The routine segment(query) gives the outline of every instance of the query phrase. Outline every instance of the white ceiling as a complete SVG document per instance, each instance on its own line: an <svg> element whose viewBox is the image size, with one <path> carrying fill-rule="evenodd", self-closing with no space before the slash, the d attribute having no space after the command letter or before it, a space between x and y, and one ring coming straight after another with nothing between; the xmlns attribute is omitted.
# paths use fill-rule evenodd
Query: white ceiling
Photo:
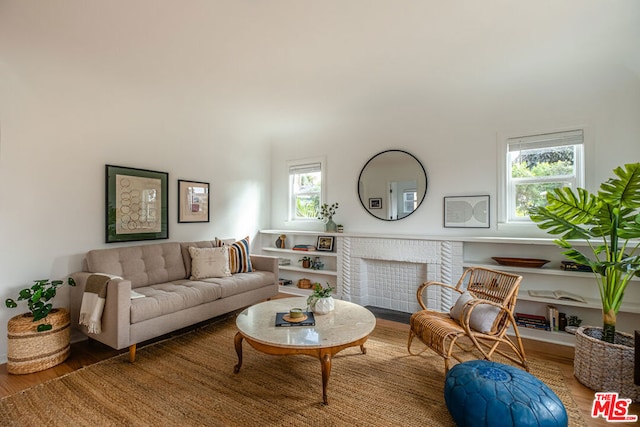
<svg viewBox="0 0 640 427"><path fill-rule="evenodd" d="M17 61L21 80L30 85L52 86L46 79L54 79L61 96L102 103L156 99L160 103L185 104L194 110L205 111L224 104L226 110L275 124L304 114L317 116L397 105L433 104L455 108L455 103L474 94L506 100L513 94L530 96L539 89L588 74L590 85L607 84L612 72L627 73L640 80L640 0L485 0L438 1L434 0L244 0L224 1L202 0L66 1L26 2L19 0L0 1L0 59L9 64Z"/></svg>

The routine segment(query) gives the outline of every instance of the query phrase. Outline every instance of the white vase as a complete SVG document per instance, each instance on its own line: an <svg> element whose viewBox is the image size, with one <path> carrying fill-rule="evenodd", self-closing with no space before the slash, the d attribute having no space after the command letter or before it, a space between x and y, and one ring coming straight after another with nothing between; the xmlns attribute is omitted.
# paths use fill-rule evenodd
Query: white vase
<svg viewBox="0 0 640 427"><path fill-rule="evenodd" d="M321 298L317 299L313 307L313 312L320 315L326 314L334 310L335 306L335 300L330 295L329 297Z"/></svg>

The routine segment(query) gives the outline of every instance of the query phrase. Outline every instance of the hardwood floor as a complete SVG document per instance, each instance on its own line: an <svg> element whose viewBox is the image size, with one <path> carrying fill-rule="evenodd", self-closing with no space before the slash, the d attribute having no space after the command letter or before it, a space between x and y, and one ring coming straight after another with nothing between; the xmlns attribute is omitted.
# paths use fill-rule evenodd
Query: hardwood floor
<svg viewBox="0 0 640 427"><path fill-rule="evenodd" d="M0 398L13 394L36 385L67 374L81 368L122 353L128 353L127 349L117 351L98 342L92 341L84 341L72 344L71 356L64 363L44 371L25 375L12 375L7 373L6 364L0 365ZM560 366L567 385L586 421L588 426L608 426L612 425L602 418L592 419L590 415L594 396L594 392L578 382L573 375L573 349L568 347L549 344L533 341L525 341L525 348L528 356L551 361ZM397 329L399 333L408 333L408 325L378 318L378 323L384 326ZM630 414L640 415L640 405L636 404L631 405ZM640 426L640 421L635 423L615 423L619 425L631 425ZM181 330L173 334L178 334L185 331ZM145 343L146 346L153 341Z"/></svg>

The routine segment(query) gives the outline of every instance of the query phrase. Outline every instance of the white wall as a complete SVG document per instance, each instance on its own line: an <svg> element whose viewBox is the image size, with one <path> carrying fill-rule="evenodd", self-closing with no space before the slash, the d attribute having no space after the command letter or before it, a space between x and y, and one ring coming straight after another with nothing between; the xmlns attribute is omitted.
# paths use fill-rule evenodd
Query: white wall
<svg viewBox="0 0 640 427"><path fill-rule="evenodd" d="M105 244L105 163L169 172L169 241L207 240L216 237L255 237L257 230L268 225L270 175L269 146L263 129L250 127L214 93L198 95L199 85L195 82L190 94L179 91L181 73L177 71L160 84L148 81L157 77L153 69L131 57L119 61L102 57L95 49L128 49L112 32L91 31L90 27L103 24L101 16L76 16L58 2L59 7L21 3L2 4L0 15L0 300L17 297L18 290L40 278L60 279L80 269L84 253L91 249L127 244ZM177 224L177 182L178 178L209 182L211 193L211 222L204 224ZM6 325L9 318L27 310L25 305L15 310L0 308L0 364L6 359ZM54 301L57 306L68 305L68 289L64 287ZM119 30L132 36L133 26Z"/></svg>
<svg viewBox="0 0 640 427"><path fill-rule="evenodd" d="M427 102L422 105L398 106L396 110L386 113L371 112L369 117L354 121L338 120L333 125L307 133L284 136L276 140L272 153L273 187L272 228L300 228L297 224L286 223L286 161L307 155L326 154L328 203L339 202L340 207L333 220L344 225L346 231L398 234L449 235L514 235L527 236L544 235L535 227L511 229L497 224L497 140L499 135L538 133L565 129L574 126L586 126L587 160L587 187L595 191L599 184L613 175L612 170L621 164L640 161L640 79L634 74L619 75L612 65L610 86L593 88L594 76L587 69L579 75L557 80L557 85L543 91L538 88L521 87L520 93L509 95L526 101L526 105L511 105L500 96L468 92L465 97L457 98L451 106L443 105L437 117L427 113L433 107ZM392 148L406 150L421 160L427 172L428 188L424 203L409 217L396 222L381 221L368 214L358 201L357 182L360 171L370 157L381 151ZM491 229L455 229L442 227L443 196L489 194L491 198ZM320 230L322 224L313 224L305 228ZM473 108L468 104L484 104L487 108ZM426 113L411 114L415 109Z"/></svg>
<svg viewBox="0 0 640 427"><path fill-rule="evenodd" d="M89 249L109 246L104 243L104 164L113 164L170 172L170 240L180 241L250 234L263 227L286 227L286 160L326 155L328 200L341 202L335 219L351 231L433 234L471 233L442 227L442 196L491 193L493 228L472 233L498 234L495 222L496 168L496 135L553 130L574 125L588 125L591 146L588 180L593 185L607 178L617 164L640 160L640 53L640 2L587 0L475 1L335 0L302 3L298 0L220 1L139 0L102 2L75 0L37 2L6 0L0 2L0 300L4 300L35 278L60 278L80 268L82 256ZM356 182L360 169L373 154L389 148L405 149L423 161L430 181L424 206L408 218L392 223L380 221L366 213L357 200ZM212 222L208 224L177 224L175 192L178 178L211 182ZM0 308L0 355L6 354L6 321L17 312ZM66 305L65 292L55 303Z"/></svg>
<svg viewBox="0 0 640 427"><path fill-rule="evenodd" d="M430 65L421 66L407 59L410 55L399 44L389 60L392 65L381 63L370 74L387 72L402 58L401 64L414 66L398 72L393 81L380 79L379 86L373 86L369 97L355 100L348 108L341 105L310 128L275 135L272 155L273 183L272 228L292 228L323 229L320 223L304 225L286 222L286 161L304 156L326 154L328 203L339 202L341 206L333 220L344 225L346 231L436 235L494 235L545 236L535 227L499 227L497 223L497 142L501 137L541 133L585 126L587 148L586 187L595 191L600 183L612 176L612 170L620 164L640 161L640 51L631 45L640 41L640 3L615 2L616 8L585 1L572 8L571 3L517 2L518 12L503 3L500 8L486 6L470 17L470 5L457 3L459 20L442 20L452 26L449 32L424 29L416 49ZM361 169L370 157L381 151L394 148L408 151L422 161L427 171L429 184L424 204L409 217L396 222L381 221L368 214L358 202L357 181ZM489 194L491 198L491 229L455 229L442 227L443 196ZM393 35L412 32L409 21ZM423 73L423 78L414 78L418 71ZM362 79L372 79L366 72Z"/></svg>

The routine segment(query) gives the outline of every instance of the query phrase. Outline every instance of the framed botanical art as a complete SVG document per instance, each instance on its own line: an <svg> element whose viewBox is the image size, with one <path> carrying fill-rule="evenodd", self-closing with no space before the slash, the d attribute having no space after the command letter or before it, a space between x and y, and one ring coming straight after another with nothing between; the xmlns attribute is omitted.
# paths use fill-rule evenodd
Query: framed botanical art
<svg viewBox="0 0 640 427"><path fill-rule="evenodd" d="M210 222L209 211L209 183L183 180L178 180L178 223L189 223Z"/></svg>
<svg viewBox="0 0 640 427"><path fill-rule="evenodd" d="M489 195L479 195L476 196L444 197L444 227L461 228L490 228L490 200Z"/></svg>
<svg viewBox="0 0 640 427"><path fill-rule="evenodd" d="M168 231L168 173L118 166L106 165L106 206L105 210L106 232L106 243L146 240L165 239L169 238Z"/></svg>

